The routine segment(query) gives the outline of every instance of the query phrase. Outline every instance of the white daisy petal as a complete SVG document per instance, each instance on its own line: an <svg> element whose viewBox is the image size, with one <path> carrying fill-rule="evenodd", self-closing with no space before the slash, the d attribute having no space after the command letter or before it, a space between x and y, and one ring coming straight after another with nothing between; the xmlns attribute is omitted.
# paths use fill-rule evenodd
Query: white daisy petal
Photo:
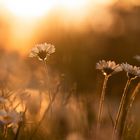
<svg viewBox="0 0 140 140"><path fill-rule="evenodd" d="M140 67L129 65L131 64L126 63L122 63L121 66L123 70L127 73L128 78L133 78L131 79L138 77L140 77Z"/></svg>
<svg viewBox="0 0 140 140"><path fill-rule="evenodd" d="M102 71L104 75L111 75L117 72L123 71L122 70L122 69L118 63L117 65L114 61L110 61L100 60L96 65L96 69L101 70Z"/></svg>
<svg viewBox="0 0 140 140"><path fill-rule="evenodd" d="M35 45L35 46L31 51L29 55L29 57L37 57L39 60L43 61L47 60L48 56L49 56L53 53L55 52L55 46L51 44L43 43L41 44L39 44Z"/></svg>

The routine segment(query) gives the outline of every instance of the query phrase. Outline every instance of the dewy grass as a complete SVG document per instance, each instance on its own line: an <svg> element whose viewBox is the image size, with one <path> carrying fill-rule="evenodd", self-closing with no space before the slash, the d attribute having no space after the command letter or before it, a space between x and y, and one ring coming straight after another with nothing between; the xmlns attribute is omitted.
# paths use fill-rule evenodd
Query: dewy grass
<svg viewBox="0 0 140 140"><path fill-rule="evenodd" d="M105 93L106 88L108 79L111 75L112 77L112 74L116 73L122 70L120 66L119 65L115 65L117 64L113 61L109 61L101 60L103 61L98 61L100 62L96 64L96 69L101 70L104 76L105 76L103 86L101 95L99 103L98 117L97 120L96 136L97 138L98 136L98 132L99 134L102 119L103 105L104 105Z"/></svg>

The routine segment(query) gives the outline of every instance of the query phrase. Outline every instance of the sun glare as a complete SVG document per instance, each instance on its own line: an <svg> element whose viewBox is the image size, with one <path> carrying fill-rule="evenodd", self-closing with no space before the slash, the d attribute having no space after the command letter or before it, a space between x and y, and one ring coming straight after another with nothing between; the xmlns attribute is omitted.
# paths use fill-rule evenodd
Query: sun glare
<svg viewBox="0 0 140 140"><path fill-rule="evenodd" d="M77 9L83 11L83 8L85 8L87 4L93 5L93 7L97 5L98 4L107 4L112 2L115 0L12 0L1 0L2 3L5 8L11 13L16 16L21 17L39 17L45 15L52 9L58 8L60 7L72 12L72 13L76 11Z"/></svg>
<svg viewBox="0 0 140 140"><path fill-rule="evenodd" d="M61 7L65 8L69 10L73 10L79 8L83 6L87 3L87 0L58 0L60 1L56 0L13 0L15 1L7 0L3 0L2 2L3 6L13 14L16 16L21 17L39 17L45 14L51 10L53 8L57 7Z"/></svg>
<svg viewBox="0 0 140 140"><path fill-rule="evenodd" d="M113 3L113 2L117 0L0 0L0 10L1 14L3 17L7 17L11 19L10 22L9 27L11 32L8 34L9 38L9 41L7 42L8 50L10 45L11 46L10 48L18 50L25 52L25 46L29 46L33 42L33 38L35 37L34 33L38 27L39 23L43 23L45 19L46 23L50 23L47 21L50 19L51 15L57 15L61 23L61 18L62 20L62 26L65 28L69 28L71 24L72 28L77 30L82 31L86 25L85 23L86 19L90 19L94 18L94 25L96 24L96 20L98 22L104 22L102 19L102 13L100 14L96 12L92 9L98 9L98 11L103 10L103 6L109 5ZM107 21L107 26L108 24L108 19ZM56 24L54 23L52 21L52 24ZM97 28L99 24L97 23ZM106 13L103 15L106 15L107 11ZM42 26L41 29L43 28Z"/></svg>
<svg viewBox="0 0 140 140"><path fill-rule="evenodd" d="M73 10L78 9L83 7L87 4L88 0L60 0L59 2L59 6L61 6L68 9L69 10Z"/></svg>
<svg viewBox="0 0 140 140"><path fill-rule="evenodd" d="M3 4L7 10L8 10L13 14L17 16L24 17L38 17L42 16L42 15L47 13L54 5L54 1L52 0L51 1L47 0L13 0L15 1L8 0L4 0L3 3Z"/></svg>

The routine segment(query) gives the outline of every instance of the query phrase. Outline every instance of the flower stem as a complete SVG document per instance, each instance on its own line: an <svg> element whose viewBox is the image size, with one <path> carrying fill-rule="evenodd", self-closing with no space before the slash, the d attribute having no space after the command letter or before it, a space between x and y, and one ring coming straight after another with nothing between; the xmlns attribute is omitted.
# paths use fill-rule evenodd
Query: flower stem
<svg viewBox="0 0 140 140"><path fill-rule="evenodd" d="M113 140L115 139L116 131L117 133L118 125L120 120L121 114L122 116L122 111L125 101L128 89L129 86L131 82L131 79L128 79L126 84L124 90L120 103L118 111L116 116L115 123L113 128L112 139Z"/></svg>
<svg viewBox="0 0 140 140"><path fill-rule="evenodd" d="M46 108L41 119L38 123L35 129L31 135L29 139L30 140L32 140L34 136L37 132L42 123L46 116L46 119L48 119L48 113L51 109L52 106L54 102L60 87L60 86L59 84L54 94L53 95L52 99L49 103L49 104Z"/></svg>
<svg viewBox="0 0 140 140"><path fill-rule="evenodd" d="M128 115L131 109L134 102L136 96L138 92L140 87L140 83L138 83L133 92L129 99L129 103L128 103L126 117L124 122L124 126L122 131L122 135L123 135L126 128L126 123Z"/></svg>
<svg viewBox="0 0 140 140"><path fill-rule="evenodd" d="M48 89L49 99L51 103L52 98L51 98L50 85L50 81L49 74L46 61L44 59L43 63L44 61L45 72L46 70L47 80Z"/></svg>
<svg viewBox="0 0 140 140"><path fill-rule="evenodd" d="M19 134L20 134L20 130L22 125L22 123L21 121L18 125L18 127L14 140L18 140Z"/></svg>
<svg viewBox="0 0 140 140"><path fill-rule="evenodd" d="M140 87L140 83L139 82L131 96L130 101L129 108L130 110L132 106L136 96L138 92Z"/></svg>
<svg viewBox="0 0 140 140"><path fill-rule="evenodd" d="M18 140L20 133L23 123L25 120L21 121L18 123L18 128L16 133L15 136L14 140ZM23 119L25 119L25 115L27 110L27 107L25 107L25 109L23 113L23 117L22 115Z"/></svg>
<svg viewBox="0 0 140 140"><path fill-rule="evenodd" d="M97 121L96 135L97 137L100 130L101 123L102 119L101 120L103 110L103 106L105 97L105 92L107 84L107 83L109 76L106 75L104 79L102 91L99 104L98 116Z"/></svg>

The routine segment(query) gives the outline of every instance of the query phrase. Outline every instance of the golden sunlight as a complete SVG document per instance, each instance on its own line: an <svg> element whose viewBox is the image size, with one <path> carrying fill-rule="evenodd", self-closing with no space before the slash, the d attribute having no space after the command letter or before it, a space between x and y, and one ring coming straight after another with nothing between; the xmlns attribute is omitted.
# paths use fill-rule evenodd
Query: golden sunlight
<svg viewBox="0 0 140 140"><path fill-rule="evenodd" d="M41 16L50 10L54 5L55 4L53 0L49 1L50 0L13 0L15 1L7 0L3 0L3 6L13 14L16 16L25 17L39 17Z"/></svg>
<svg viewBox="0 0 140 140"><path fill-rule="evenodd" d="M2 5L10 12L14 15L18 17L38 17L42 16L46 14L52 9L57 7L57 8L61 7L67 10L70 10L72 13L75 12L76 9L81 9L82 12L82 8L86 7L87 4L93 4L91 5L95 6L99 4L105 4L103 5L109 4L115 1L113 0L80 0L13 0L15 1L7 0L1 0ZM74 10L73 12L71 11Z"/></svg>
<svg viewBox="0 0 140 140"><path fill-rule="evenodd" d="M88 2L88 0L75 0L77 1L73 0L60 0L58 4L60 4L57 6L61 6L69 10L74 10L84 7Z"/></svg>
<svg viewBox="0 0 140 140"><path fill-rule="evenodd" d="M15 49L23 53L26 53L31 45L35 43L36 37L36 35L38 39L40 37L36 30L40 27L40 30L42 31L42 35L45 29L46 30L48 34L49 30L49 25L53 26L57 20L61 22L57 25L62 26L63 26L63 28L69 29L70 25L73 29L75 29L79 31L84 31L85 28L89 23L92 19L94 25L93 28L98 28L99 22L106 23L102 25L106 25L109 26L112 22L110 14L108 13L104 7L104 6L113 4L117 0L0 0L0 5L1 17L6 20L5 21L8 25L9 29L9 33L6 35L8 39L8 42L5 42L2 38L2 41L4 45L8 50ZM104 15L109 19L104 22L104 18L102 21L102 15ZM54 16L54 21L53 18L50 18ZM11 19L10 21L9 23L9 19Z"/></svg>

